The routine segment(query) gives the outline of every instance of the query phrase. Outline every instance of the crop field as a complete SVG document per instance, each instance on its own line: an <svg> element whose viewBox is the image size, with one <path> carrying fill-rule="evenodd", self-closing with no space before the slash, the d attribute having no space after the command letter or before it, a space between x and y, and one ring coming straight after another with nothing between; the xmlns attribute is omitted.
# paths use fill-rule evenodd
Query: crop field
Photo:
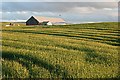
<svg viewBox="0 0 120 80"><path fill-rule="evenodd" d="M119 65L118 47L120 38L117 36L120 36L118 33L120 30L118 27L118 23L116 22L109 22L105 23L101 23L81 24L72 25L50 26L24 26L26 25L18 26L10 26L8 27L2 26L2 60L2 77L5 78L116 78L120 77L120 74L118 73Z"/></svg>

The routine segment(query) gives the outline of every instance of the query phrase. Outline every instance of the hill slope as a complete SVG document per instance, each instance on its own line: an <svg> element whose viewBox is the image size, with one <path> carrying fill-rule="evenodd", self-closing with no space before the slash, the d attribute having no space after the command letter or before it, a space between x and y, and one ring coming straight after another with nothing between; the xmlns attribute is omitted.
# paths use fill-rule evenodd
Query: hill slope
<svg viewBox="0 0 120 80"><path fill-rule="evenodd" d="M119 37L118 31L119 31L118 27L118 23L97 23L95 24L80 24L76 25L56 26L19 26L3 27L2 34L2 63L3 67L2 68L3 70L2 77L8 78L7 77L31 78L29 77L38 78L69 78L106 78L117 77L119 76L118 71L118 50L119 40L118 35Z"/></svg>

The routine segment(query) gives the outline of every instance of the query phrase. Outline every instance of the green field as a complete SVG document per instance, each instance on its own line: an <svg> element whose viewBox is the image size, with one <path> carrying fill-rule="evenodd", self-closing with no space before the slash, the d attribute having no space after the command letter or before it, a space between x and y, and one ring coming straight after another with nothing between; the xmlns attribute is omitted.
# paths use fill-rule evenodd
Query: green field
<svg viewBox="0 0 120 80"><path fill-rule="evenodd" d="M25 25L19 26L11 26L7 27L3 26L2 29L2 77L5 78L57 78L112 78L119 77L120 75L118 72L119 65L118 67L119 60L118 53L119 39L120 34L118 34L119 29L118 28L118 23L116 22L110 22L106 23L102 23L84 24L69 25L61 26L23 26Z"/></svg>

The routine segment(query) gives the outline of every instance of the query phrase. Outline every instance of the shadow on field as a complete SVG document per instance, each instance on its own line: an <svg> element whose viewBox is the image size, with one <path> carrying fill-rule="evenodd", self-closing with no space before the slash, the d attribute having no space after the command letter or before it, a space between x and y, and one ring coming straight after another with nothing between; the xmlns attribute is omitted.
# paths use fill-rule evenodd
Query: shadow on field
<svg viewBox="0 0 120 80"><path fill-rule="evenodd" d="M86 54L85 58L86 62L92 63L95 64L97 64L95 63L100 64L111 65L110 58L111 59L109 55L110 60L109 58L108 60L107 55L103 54L103 55L98 54L97 52L88 48L89 49L86 48L84 49L82 50L84 50Z"/></svg>
<svg viewBox="0 0 120 80"><path fill-rule="evenodd" d="M50 72L51 78L56 78L54 77L60 78L64 78L62 79L69 77L68 74L67 70L66 70L60 66L58 65L53 66L53 65L45 61L38 59L37 58L30 55L24 55L13 52L9 52L3 51L2 54L2 58L10 60L14 60L20 63L24 66L29 70L30 70L30 69L33 63L34 64L44 68ZM31 71L29 71L29 76L30 77L33 75Z"/></svg>
<svg viewBox="0 0 120 80"><path fill-rule="evenodd" d="M57 46L70 50L76 50L84 52L86 54L85 57L85 61L90 63L97 64L110 64L109 60L112 58L108 59L107 56L108 55L103 54L103 55L98 54L96 51L87 47L82 48L81 46L81 48L79 47L72 46L62 45L57 45ZM109 57L110 57L110 56L109 55Z"/></svg>
<svg viewBox="0 0 120 80"><path fill-rule="evenodd" d="M85 53L85 61L89 63L98 64L109 64L110 66L111 62L109 60L113 59L109 56L109 59L108 56L105 54L100 55L99 53L98 53L93 49L86 47L88 46L84 47L86 46L82 47L71 46L69 45L70 46L66 45L56 45L62 48L64 48L70 50L76 50L81 52L81 51Z"/></svg>
<svg viewBox="0 0 120 80"><path fill-rule="evenodd" d="M26 33L39 34L51 35L56 36L62 36L69 37L77 39L83 38L92 40L97 41L104 40L105 38L104 39L92 37L93 36L84 36L86 35L82 36L84 35L77 36L73 35L75 36L69 34L57 33L44 32L36 31L36 32L28 30L3 30L1 31L14 32ZM119 46L119 41L120 43L119 39L111 40L112 39L106 41L110 41L108 42L102 42L100 43L104 43L115 46ZM110 43L113 42L115 43Z"/></svg>

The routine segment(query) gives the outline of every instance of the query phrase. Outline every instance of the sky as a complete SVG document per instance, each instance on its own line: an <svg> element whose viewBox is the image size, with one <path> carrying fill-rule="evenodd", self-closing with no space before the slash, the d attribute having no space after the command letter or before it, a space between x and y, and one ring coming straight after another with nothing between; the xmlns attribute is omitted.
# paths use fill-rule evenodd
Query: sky
<svg viewBox="0 0 120 80"><path fill-rule="evenodd" d="M118 2L120 0L1 0L1 2Z"/></svg>
<svg viewBox="0 0 120 80"><path fill-rule="evenodd" d="M32 16L38 16L55 17L62 18L68 23L74 23L91 22L101 22L118 21L118 0L106 0L99 2L93 0L91 0L95 2L93 2L86 0L86 2L85 2L81 0L75 0L72 2L73 0L61 0L61 2L56 0L37 0L38 1L32 0L25 0L27 1L21 0L9 0L9 3L8 0L4 0L3 2L0 2L0 4L2 7L0 11L0 15L2 15L2 17L0 17L0 21L25 21L31 17ZM90 2L87 2L88 1Z"/></svg>

